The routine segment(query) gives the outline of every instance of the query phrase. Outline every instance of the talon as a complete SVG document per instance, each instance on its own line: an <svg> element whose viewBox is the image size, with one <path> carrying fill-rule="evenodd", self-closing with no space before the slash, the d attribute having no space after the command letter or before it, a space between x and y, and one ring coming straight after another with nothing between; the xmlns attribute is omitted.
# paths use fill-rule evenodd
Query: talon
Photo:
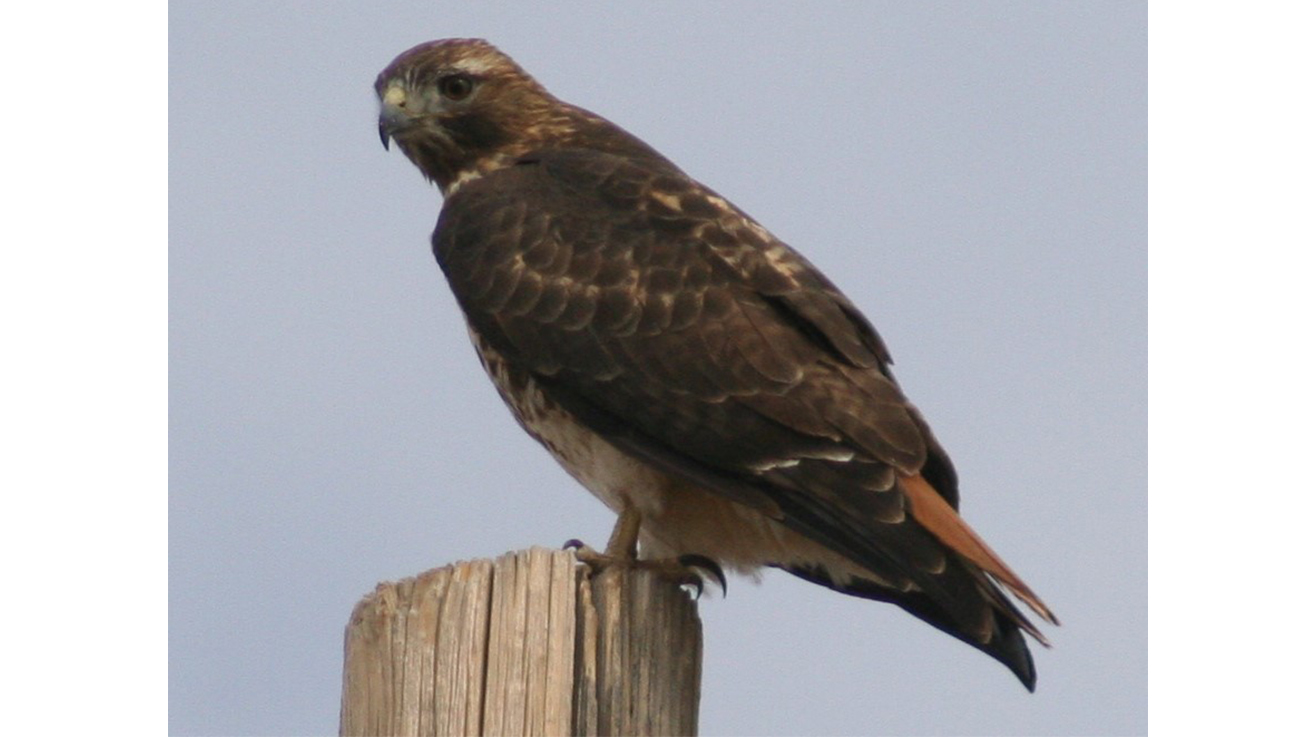
<svg viewBox="0 0 1316 737"><path fill-rule="evenodd" d="M691 578L684 582L681 586L689 586L694 588L696 601L701 598L704 588L704 582L703 577L695 573Z"/></svg>
<svg viewBox="0 0 1316 737"><path fill-rule="evenodd" d="M571 550L578 562L584 564L595 574L599 573L605 568L618 562L605 554L600 553L590 546L579 540L573 539L564 544L564 550Z"/></svg>
<svg viewBox="0 0 1316 737"><path fill-rule="evenodd" d="M713 560L705 556L697 554L686 554L678 557L678 562L687 568L700 569L708 572L717 580L725 599L727 592L727 580L720 566ZM703 577L698 575L697 597L703 593Z"/></svg>

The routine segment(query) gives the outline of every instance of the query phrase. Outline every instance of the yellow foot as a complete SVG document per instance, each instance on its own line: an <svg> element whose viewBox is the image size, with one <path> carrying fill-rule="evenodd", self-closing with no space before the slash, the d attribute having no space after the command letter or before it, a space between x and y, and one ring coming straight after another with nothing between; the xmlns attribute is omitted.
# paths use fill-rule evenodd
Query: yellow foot
<svg viewBox="0 0 1316 737"><path fill-rule="evenodd" d="M716 580L725 597L727 589L727 582L721 567L714 561L702 555L688 554L672 558L653 560L639 560L634 555L601 553L576 538L566 542L562 548L574 550L577 559L588 566L596 574L610 566L621 565L651 570L662 577L682 586L689 585L695 589L697 597L702 595L706 577Z"/></svg>

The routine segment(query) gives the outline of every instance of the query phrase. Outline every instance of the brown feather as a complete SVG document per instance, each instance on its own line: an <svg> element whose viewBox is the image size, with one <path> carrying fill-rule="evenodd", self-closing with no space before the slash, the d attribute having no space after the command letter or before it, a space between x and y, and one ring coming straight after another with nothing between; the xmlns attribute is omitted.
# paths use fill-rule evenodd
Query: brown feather
<svg viewBox="0 0 1316 737"><path fill-rule="evenodd" d="M923 527L954 552L980 568L1030 607L1036 613L1050 623L1058 625L1058 620L1042 601L976 533L921 475L902 476L898 483L908 499L913 516ZM1033 634L1045 643L1044 639L1034 630Z"/></svg>

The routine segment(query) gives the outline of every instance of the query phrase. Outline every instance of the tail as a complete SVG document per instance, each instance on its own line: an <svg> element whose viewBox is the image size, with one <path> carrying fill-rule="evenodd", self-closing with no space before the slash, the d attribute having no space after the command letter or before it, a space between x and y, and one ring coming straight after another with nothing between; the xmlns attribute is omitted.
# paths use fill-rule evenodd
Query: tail
<svg viewBox="0 0 1316 737"><path fill-rule="evenodd" d="M899 479L899 484L909 502L909 507L915 520L944 545L1008 590L1046 621L1059 626L1059 621L1044 603L968 525L950 505L921 475L916 474ZM1013 611L1016 623L1042 644L1050 646L1044 636L1002 597L997 597Z"/></svg>
<svg viewBox="0 0 1316 737"><path fill-rule="evenodd" d="M909 516L902 524L915 524L947 551L947 566L931 575L942 582L941 586L892 587L868 579L845 577L840 582L821 567L779 566L795 575L848 595L895 604L923 621L993 657L1011 670L1031 693L1036 687L1036 669L1022 633L1026 633L1048 648L1047 639L1010 600L1001 589L1009 591L1045 621L1060 624L1048 607L960 517L953 507L919 474L900 478L897 483L906 497Z"/></svg>
<svg viewBox="0 0 1316 737"><path fill-rule="evenodd" d="M853 579L843 585L835 583L825 572L817 569L783 566L783 569L803 579L852 596L894 604L927 623L992 657L1007 667L1031 693L1035 691L1037 676L1033 660L1016 618L1028 622L1006 601L1015 616L1011 616L993 608L994 625L987 640L983 641L968 631L940 605L927 595L917 591L898 591L867 580Z"/></svg>

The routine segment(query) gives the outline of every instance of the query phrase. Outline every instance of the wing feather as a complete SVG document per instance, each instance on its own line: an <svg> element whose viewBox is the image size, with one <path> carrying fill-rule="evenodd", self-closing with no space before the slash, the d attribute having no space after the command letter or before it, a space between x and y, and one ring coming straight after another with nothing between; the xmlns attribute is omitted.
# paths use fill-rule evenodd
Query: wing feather
<svg viewBox="0 0 1316 737"><path fill-rule="evenodd" d="M928 489L951 510L957 495L952 465L889 373L889 355L877 334L852 304L809 263L717 195L659 161L632 162L622 157L590 151L556 151L528 155L524 163L469 182L446 202L433 240L437 256L472 326L512 364L536 376L552 398L620 448L769 516L852 559L898 589L915 590L942 605L949 619L983 643L994 637L995 616L979 590L988 583L961 562L978 563L971 549L947 544L935 524L928 530L925 500L909 515L909 497L895 479L927 471ZM989 572L1034 605L1030 592L989 568Z"/></svg>

